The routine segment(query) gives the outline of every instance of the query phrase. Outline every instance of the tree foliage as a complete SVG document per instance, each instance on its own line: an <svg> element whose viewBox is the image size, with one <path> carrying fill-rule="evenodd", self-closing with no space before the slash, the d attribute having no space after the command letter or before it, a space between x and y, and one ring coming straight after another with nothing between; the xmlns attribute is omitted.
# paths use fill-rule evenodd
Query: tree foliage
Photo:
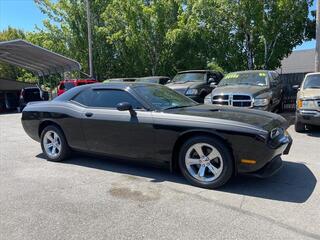
<svg viewBox="0 0 320 240"><path fill-rule="evenodd" d="M96 78L100 80L111 77L129 77L149 75L174 75L178 70L212 68L227 71L268 68L274 69L280 66L281 60L291 52L294 47L300 44L304 39L312 39L313 19L308 19L308 13L312 0L90 0L93 47L94 70ZM33 43L80 61L84 72L88 72L88 56L86 7L85 0L34 0L47 18L44 22L44 27L28 34L18 30L9 29L6 33L0 33L0 41L15 38L25 38Z"/></svg>

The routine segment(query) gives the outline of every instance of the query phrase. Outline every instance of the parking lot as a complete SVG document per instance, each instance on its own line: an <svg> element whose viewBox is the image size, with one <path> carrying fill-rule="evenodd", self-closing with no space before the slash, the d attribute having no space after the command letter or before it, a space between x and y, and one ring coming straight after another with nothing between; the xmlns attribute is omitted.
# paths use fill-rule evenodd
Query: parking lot
<svg viewBox="0 0 320 240"><path fill-rule="evenodd" d="M61 163L48 162L43 157L39 143L33 141L25 134L20 123L20 114L0 115L0 239L156 239L320 239L320 188L318 182L320 178L320 130L301 134L295 133L291 124L289 131L294 140L290 154L283 157L284 167L275 175L268 179L259 179L247 177L237 177L220 190L207 190L191 186L178 174L172 174L165 169L160 169L99 157L91 157L78 154L68 161ZM292 116L287 117L292 123Z"/></svg>

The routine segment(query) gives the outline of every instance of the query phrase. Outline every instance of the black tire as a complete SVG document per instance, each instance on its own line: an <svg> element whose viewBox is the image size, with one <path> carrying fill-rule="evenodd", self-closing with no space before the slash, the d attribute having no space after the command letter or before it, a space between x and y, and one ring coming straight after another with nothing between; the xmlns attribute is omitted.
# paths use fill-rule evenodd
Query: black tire
<svg viewBox="0 0 320 240"><path fill-rule="evenodd" d="M67 143L66 139L62 131L57 127L53 125L48 125L50 126L45 127L42 132L41 135L41 146L42 150L46 157L49 161L59 162L64 160L70 156L71 152L70 148ZM59 142L61 146L61 150L59 152L56 156L52 156L49 154L47 152L44 145L44 138L45 136L49 131L52 132L56 133L59 137L60 141Z"/></svg>
<svg viewBox="0 0 320 240"><path fill-rule="evenodd" d="M182 173L185 178L193 185L204 188L213 189L220 187L228 182L228 180L232 177L234 169L234 163L233 158L229 150L223 142L215 138L206 136L195 137L191 138L185 142L182 146L180 150L179 157L179 166ZM188 170L185 162L185 158L188 151L193 145L199 143L209 144L214 147L220 154L222 159L220 160L223 162L223 166L222 170L220 174L217 178L213 180L208 182L199 180L192 176Z"/></svg>
<svg viewBox="0 0 320 240"><path fill-rule="evenodd" d="M305 124L302 123L298 121L295 121L295 130L296 132L300 132L300 133L305 131Z"/></svg>

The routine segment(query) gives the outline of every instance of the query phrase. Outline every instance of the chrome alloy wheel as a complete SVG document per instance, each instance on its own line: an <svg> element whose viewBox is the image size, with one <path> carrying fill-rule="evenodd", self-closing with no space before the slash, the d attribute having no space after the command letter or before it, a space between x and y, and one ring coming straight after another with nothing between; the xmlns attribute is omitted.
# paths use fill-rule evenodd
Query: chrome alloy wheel
<svg viewBox="0 0 320 240"><path fill-rule="evenodd" d="M49 157L54 158L58 157L60 155L62 144L61 145L61 140L58 134L54 131L50 130L51 131L46 132L43 138L43 145L46 153Z"/></svg>
<svg viewBox="0 0 320 240"><path fill-rule="evenodd" d="M185 157L185 161L186 167L190 175L196 179L200 181L209 182L216 180L221 174L223 169L223 162L222 157L220 153L216 148L209 144L205 143L198 143L191 146L186 153Z"/></svg>

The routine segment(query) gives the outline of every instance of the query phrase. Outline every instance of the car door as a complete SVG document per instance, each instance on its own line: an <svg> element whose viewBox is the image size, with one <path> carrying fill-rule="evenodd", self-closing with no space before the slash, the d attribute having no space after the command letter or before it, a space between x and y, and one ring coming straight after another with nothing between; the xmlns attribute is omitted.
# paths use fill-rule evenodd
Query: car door
<svg viewBox="0 0 320 240"><path fill-rule="evenodd" d="M271 72L269 76L270 80L270 86L272 93L272 95L273 107L277 106L280 102L281 100L282 90L279 78L279 75L277 73Z"/></svg>
<svg viewBox="0 0 320 240"><path fill-rule="evenodd" d="M143 108L142 104L127 91L116 89L93 89L89 88L73 100L79 103L85 105L85 109L83 113L82 122L82 126L86 141L89 151L94 152L101 153L113 156L137 159L151 159L154 152L154 136L153 121L151 113ZM117 110L116 105L121 102L129 102L135 110L136 115L131 114L129 111L121 111Z"/></svg>

